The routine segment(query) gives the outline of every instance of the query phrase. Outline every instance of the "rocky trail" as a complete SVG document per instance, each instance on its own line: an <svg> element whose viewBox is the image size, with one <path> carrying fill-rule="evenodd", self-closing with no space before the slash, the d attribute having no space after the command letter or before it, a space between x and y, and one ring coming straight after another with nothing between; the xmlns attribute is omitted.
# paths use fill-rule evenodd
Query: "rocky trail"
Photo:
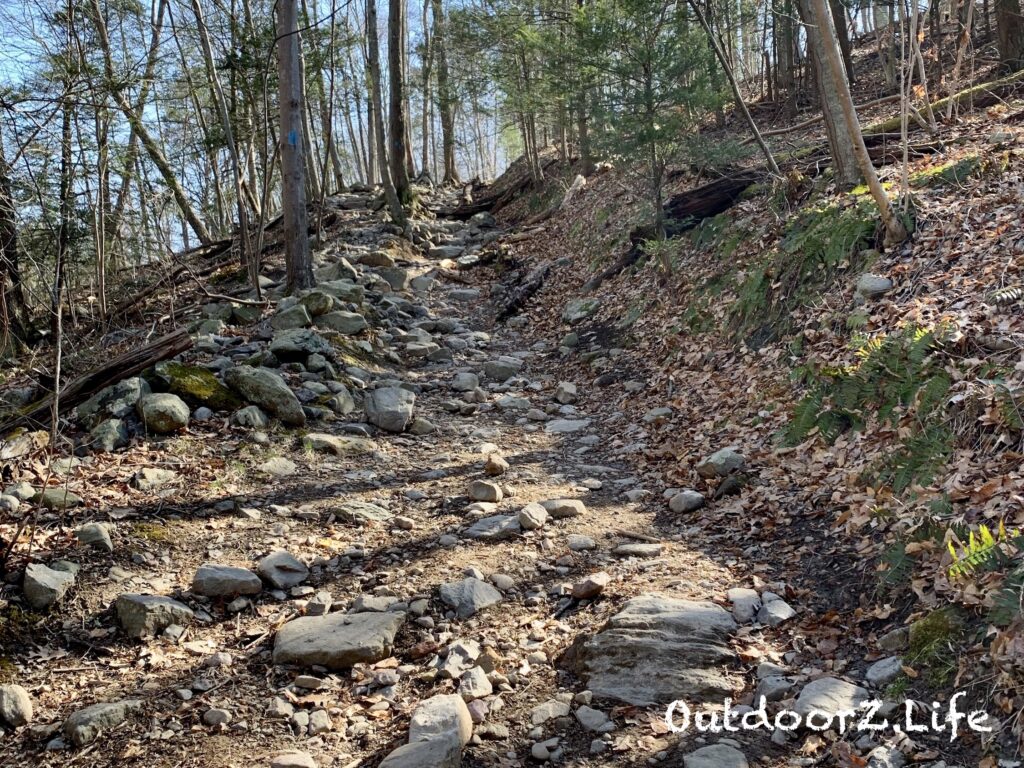
<svg viewBox="0 0 1024 768"><path fill-rule="evenodd" d="M623 379L596 390L593 381L566 375L567 355L617 354L571 323L588 315L586 303L571 303L557 338L542 338L524 317L496 326L489 270L457 268L512 238L485 212L464 221L424 218L416 222L419 251L397 241L361 192L330 200L335 232L319 255L318 288L299 299L282 298L273 275L265 288L277 305L264 317L254 304L207 303L194 323L195 347L147 376L126 379L79 406L80 451L34 468L35 482L13 481L1 497L7 508L42 506L28 557L5 591L2 765L270 766L277 768L563 765L684 765L688 768L818 764L823 754L849 755L848 765L899 766L905 754L930 755L927 747L906 740L777 730L675 736L664 726L665 708L675 698L710 707L729 698L745 712L763 695L774 709L845 708L882 691L901 674L906 631L890 633L850 665L821 661L795 625L806 610L787 583L760 578L765 550L742 558L688 521L709 499L695 489L650 487L633 464L637 438L667 415L655 407L636 425L611 404L615 396L644 392L646 381ZM695 467L700 476L716 480L754 471L741 446L722 446ZM28 461L29 449L8 446L7 459ZM832 747L813 758L815 738Z"/></svg>

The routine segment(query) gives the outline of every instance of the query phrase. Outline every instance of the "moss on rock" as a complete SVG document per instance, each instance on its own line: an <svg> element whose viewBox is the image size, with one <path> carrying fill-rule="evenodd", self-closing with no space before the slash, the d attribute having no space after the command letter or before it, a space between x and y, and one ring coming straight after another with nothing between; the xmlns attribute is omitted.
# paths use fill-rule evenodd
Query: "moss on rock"
<svg viewBox="0 0 1024 768"><path fill-rule="evenodd" d="M233 410L241 407L242 402L238 396L224 385L208 369L171 361L166 361L157 364L154 370L169 392L177 395L193 406L205 406L215 410Z"/></svg>

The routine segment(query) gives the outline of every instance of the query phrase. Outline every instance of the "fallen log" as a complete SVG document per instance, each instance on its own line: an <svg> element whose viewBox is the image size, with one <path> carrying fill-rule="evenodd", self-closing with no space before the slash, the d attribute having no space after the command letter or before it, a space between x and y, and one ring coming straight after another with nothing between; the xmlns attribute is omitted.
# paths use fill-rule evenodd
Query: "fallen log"
<svg viewBox="0 0 1024 768"><path fill-rule="evenodd" d="M487 212L496 213L519 197L524 192L536 185L529 173L521 171L518 176L507 185L494 185L485 188L485 194L468 202L464 202L452 208L442 208L437 211L438 217L466 220L478 213ZM542 174L551 166L558 162L557 156L542 161Z"/></svg>
<svg viewBox="0 0 1024 768"><path fill-rule="evenodd" d="M136 374L156 363L186 351L193 345L192 339L185 329L179 329L155 340L144 346L127 351L96 369L69 382L60 392L58 407L58 416L83 402L104 388L123 379ZM44 428L50 424L52 417L54 394L47 396L26 407L19 415L0 424L0 436L20 427Z"/></svg>
<svg viewBox="0 0 1024 768"><path fill-rule="evenodd" d="M511 290L501 304L496 319L501 322L516 314L542 286L551 269L551 264L547 262L531 271L519 285Z"/></svg>

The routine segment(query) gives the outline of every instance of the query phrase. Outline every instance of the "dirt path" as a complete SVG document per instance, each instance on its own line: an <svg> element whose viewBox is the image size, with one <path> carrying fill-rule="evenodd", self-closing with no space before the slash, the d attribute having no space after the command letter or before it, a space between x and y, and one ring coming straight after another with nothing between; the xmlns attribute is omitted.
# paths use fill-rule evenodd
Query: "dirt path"
<svg viewBox="0 0 1024 768"><path fill-rule="evenodd" d="M87 458L67 473L67 484L87 501L75 521L112 521L113 552L77 545L53 516L37 538L37 557L73 559L79 567L74 589L51 614L10 608L4 626L6 679L27 688L35 707L32 724L2 741L2 765L260 766L296 749L320 766L376 765L407 739L410 712L431 697L458 692L468 705L477 730L461 753L464 764L487 766L537 764L546 756L563 765L681 764L681 754L702 744L687 736L683 750L661 725L666 701L592 696L583 675L600 663L582 647L638 595L661 595L654 618L627 629L603 655L623 653L617 664L636 662L635 681L642 692L679 673L680 693L713 700L720 689L751 698L758 663L784 664L774 630L730 617L727 590L758 585L739 558L711 555L713 544L680 513L665 521L663 488L647 487L629 463L639 425L592 397L577 399L559 376L564 354L553 341L532 339L525 324L492 327L488 295L437 276L445 250L429 258L403 252L397 259L419 290L379 291L382 276L398 279L390 266L357 265L358 281L370 287L363 310L373 351L346 346L336 362L338 377L359 400L395 386L416 394L411 431L393 432L366 426L361 409L309 421L304 429L244 429L217 416L170 437L138 439L124 452ZM386 651L375 661L331 667L273 663L278 630L301 615L337 615L353 610L394 611L405 617ZM282 549L300 560L309 572L292 587L267 586L253 598L198 597L192 579L204 562L253 570L267 554ZM127 638L112 604L126 592L172 597L196 612L193 620L139 641ZM358 207L338 213L349 240L328 245L323 267L388 250L378 216ZM138 699L139 710L102 726L97 737L72 750L64 719L90 704ZM258 355L279 332L237 328L238 343L199 345L198 362L211 363L238 344ZM750 761L774 764L793 748L760 732L737 743ZM494 603L475 612L444 601L442 587L469 579ZM336 455L308 443L317 434L372 440L371 453ZM293 390L331 380L307 362L282 368ZM130 484L140 468L167 468L176 474L156 491L134 491ZM493 237L490 229L444 225L472 251ZM797 672L771 666L778 701L797 694ZM574 586L601 572L590 599L573 598ZM646 659L642 634L657 633L656 656ZM699 609L728 628L721 636L707 631L709 616L691 617ZM479 501L495 490L476 481L500 486L500 501ZM728 751L713 766L738 765ZM502 530L492 538L474 538L479 529ZM570 380L582 393L591 383Z"/></svg>

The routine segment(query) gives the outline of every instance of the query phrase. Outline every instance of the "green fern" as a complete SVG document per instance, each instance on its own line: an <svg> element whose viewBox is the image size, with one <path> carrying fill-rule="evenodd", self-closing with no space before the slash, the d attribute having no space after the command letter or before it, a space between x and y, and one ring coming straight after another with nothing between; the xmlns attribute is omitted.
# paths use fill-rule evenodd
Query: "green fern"
<svg viewBox="0 0 1024 768"><path fill-rule="evenodd" d="M952 540L948 541L947 545L953 560L948 570L950 577L955 578L971 575L981 570L992 570L1006 565L1011 558L1004 550L1004 545L1019 551L1024 541L1018 528L1008 534L1001 520L995 534L984 523L978 527L977 535L971 530L966 544L961 543L961 552L957 552Z"/></svg>

